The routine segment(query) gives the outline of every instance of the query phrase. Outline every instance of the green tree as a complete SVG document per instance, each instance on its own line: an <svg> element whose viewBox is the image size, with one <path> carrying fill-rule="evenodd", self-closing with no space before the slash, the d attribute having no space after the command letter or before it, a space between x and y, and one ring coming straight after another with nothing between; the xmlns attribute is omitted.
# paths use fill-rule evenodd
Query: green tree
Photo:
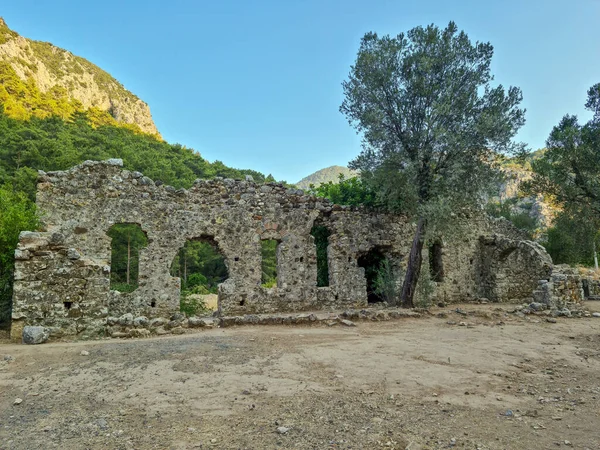
<svg viewBox="0 0 600 450"><path fill-rule="evenodd" d="M211 239L206 238L198 240L188 240L180 250L174 259L170 271L171 275L181 278L181 286L182 292L191 291L200 286L204 287L207 293L217 293L218 285L228 278L228 270L223 256L218 250L217 244Z"/></svg>
<svg viewBox="0 0 600 450"><path fill-rule="evenodd" d="M111 288L116 290L129 292L135 289L138 285L139 265L139 251L143 248L147 246L147 239L146 235L138 224L126 223L120 223L112 226L107 233L112 240L111 245Z"/></svg>
<svg viewBox="0 0 600 450"><path fill-rule="evenodd" d="M371 189L370 185L365 182L359 177L354 177L346 179L343 174L339 174L339 183L334 183L330 181L326 183L322 183L316 188L311 184L309 190L310 193L320 197L326 198L335 204L356 206L360 205L373 206L377 206L378 204L375 192Z"/></svg>
<svg viewBox="0 0 600 450"><path fill-rule="evenodd" d="M532 161L533 178L523 184L523 191L528 195L542 194L562 209L553 227L548 234L548 248L550 253L557 261L589 263L592 256L596 253L595 242L600 223L600 82L589 89L586 108L594 113L592 119L581 126L576 116L566 114L551 132L546 144L547 149L540 157ZM557 233L570 235L561 236ZM584 237L588 242L583 242Z"/></svg>
<svg viewBox="0 0 600 450"><path fill-rule="evenodd" d="M513 225L519 229L526 231L530 239L532 239L534 234L539 227L539 220L535 217L531 215L526 211L519 211L517 207L519 199L517 198L512 198L504 201L490 201L485 207L486 212L491 216L498 218L502 217L510 221Z"/></svg>
<svg viewBox="0 0 600 450"><path fill-rule="evenodd" d="M532 162L533 177L531 181L524 184L524 189L527 193L549 195L556 204L564 208L578 208L592 211L595 216L600 218L600 82L589 89L586 107L594 113L593 118L584 125L579 124L577 117L572 115L565 115L558 125L554 127L546 143L547 148L543 155Z"/></svg>
<svg viewBox="0 0 600 450"><path fill-rule="evenodd" d="M38 222L35 210L35 205L24 193L15 191L9 186L0 186L0 326L5 326L9 323L12 304L12 294L14 263L14 255L20 232L26 230L37 230Z"/></svg>
<svg viewBox="0 0 600 450"><path fill-rule="evenodd" d="M261 285L268 288L273 287L277 285L277 248L279 244L277 240L271 239L261 240L261 255L262 259L261 268Z"/></svg>
<svg viewBox="0 0 600 450"><path fill-rule="evenodd" d="M600 236L598 220L589 214L586 215L583 211L578 211L575 215L570 208L560 212L554 219L552 225L547 231L547 239L542 243L552 258L553 262L557 264L568 264L572 265L581 264L592 266L594 263L595 248L600 244Z"/></svg>
<svg viewBox="0 0 600 450"><path fill-rule="evenodd" d="M522 97L519 88L492 87L490 70L493 48L489 43L472 43L464 32L459 32L455 24L451 22L443 31L436 26L418 27L394 37L367 33L362 39L357 58L343 87L345 97L340 110L363 137L363 151L351 164L351 168L360 170L387 199L389 207L401 208L417 217L417 226L408 262L401 298L403 305L411 307L421 267L423 244L426 236L428 217L440 205L471 205L479 199L482 189L489 184L496 172L492 162L496 153L515 152L523 147L512 142L513 137L524 122L524 111L518 107Z"/></svg>

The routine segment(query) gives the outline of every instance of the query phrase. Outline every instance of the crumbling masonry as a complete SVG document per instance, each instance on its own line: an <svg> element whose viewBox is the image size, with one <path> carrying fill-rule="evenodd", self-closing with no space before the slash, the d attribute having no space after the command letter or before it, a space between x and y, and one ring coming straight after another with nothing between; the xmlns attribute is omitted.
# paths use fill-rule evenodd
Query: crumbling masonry
<svg viewBox="0 0 600 450"><path fill-rule="evenodd" d="M219 286L219 314L225 315L355 308L367 307L367 287L364 268L358 265L359 258L375 248L391 259L400 286L402 269L410 249L414 226L400 216L341 206L274 183L259 185L253 182L227 179L199 180L188 190L162 185L137 172L123 171L120 159L101 162L88 161L67 171L39 173L37 203L44 231L22 233L17 251L12 316L12 335L17 336L24 325L44 325L54 335L94 336L104 333L111 320L124 315L150 319L170 316L179 311L180 279L170 276L169 267L178 250L190 239L209 238L216 242L228 268L229 278ZM502 221L475 220L456 242L444 242L439 256L443 265L443 278L436 283L435 297L448 303L486 298L492 301L528 301L540 287L540 280L547 281L552 279L552 261L541 246L521 239L518 231ZM121 293L110 289L111 240L106 232L116 223L138 223L147 236L149 245L140 251L139 286L133 293ZM326 226L330 232L328 250L329 286L317 288L317 263L314 239L310 233L314 224ZM277 287L261 287L261 243L263 239L277 239ZM580 295L576 287L567 293L574 298ZM425 253L424 265L430 261Z"/></svg>

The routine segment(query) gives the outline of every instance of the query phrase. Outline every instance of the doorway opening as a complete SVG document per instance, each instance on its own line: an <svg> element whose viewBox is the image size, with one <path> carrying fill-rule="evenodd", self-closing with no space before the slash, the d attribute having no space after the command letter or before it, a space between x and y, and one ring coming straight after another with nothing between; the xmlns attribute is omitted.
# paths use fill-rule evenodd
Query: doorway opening
<svg viewBox="0 0 600 450"><path fill-rule="evenodd" d="M225 281L229 276L224 257L220 252L217 243L212 236L201 236L201 237L189 240L180 248L172 262L170 270L171 276L180 277L180 310L190 316L210 313L218 309L218 285Z"/></svg>
<svg viewBox="0 0 600 450"><path fill-rule="evenodd" d="M139 269L139 258L140 250L147 246L148 240L146 235L139 224L131 223L119 223L111 226L107 233L111 240L111 260L110 283L110 289L124 293L132 292L138 287Z"/></svg>
<svg viewBox="0 0 600 450"><path fill-rule="evenodd" d="M364 268L367 287L367 295L369 303L376 303L385 301L380 289L378 289L378 279L382 270L386 264L387 259L382 249L378 247L374 247L366 253L358 257L358 266Z"/></svg>
<svg viewBox="0 0 600 450"><path fill-rule="evenodd" d="M316 247L317 267L317 287L325 287L329 286L329 273L327 247L328 248L330 232L328 228L322 225L314 225L311 230L311 234L314 238L314 242Z"/></svg>

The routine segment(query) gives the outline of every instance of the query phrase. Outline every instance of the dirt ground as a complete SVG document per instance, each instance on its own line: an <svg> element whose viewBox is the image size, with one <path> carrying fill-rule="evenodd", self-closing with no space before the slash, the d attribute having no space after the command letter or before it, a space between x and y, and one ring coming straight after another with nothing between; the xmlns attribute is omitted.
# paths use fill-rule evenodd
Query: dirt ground
<svg viewBox="0 0 600 450"><path fill-rule="evenodd" d="M0 345L0 449L374 449L434 449L443 448L490 449L600 449L600 318L560 319L552 324L539 317L519 318L491 305L461 305L467 316L453 312L456 307L432 310L430 317L383 322L358 322L356 327L298 326L258 326L205 330L190 334L146 339L52 343L36 346ZM600 302L586 305L593 310L600 310Z"/></svg>

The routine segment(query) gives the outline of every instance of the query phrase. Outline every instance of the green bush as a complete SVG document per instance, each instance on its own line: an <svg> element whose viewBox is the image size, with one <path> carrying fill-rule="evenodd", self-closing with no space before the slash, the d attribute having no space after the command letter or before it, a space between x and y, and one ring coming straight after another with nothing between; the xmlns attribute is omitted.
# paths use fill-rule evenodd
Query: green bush
<svg viewBox="0 0 600 450"><path fill-rule="evenodd" d="M415 307L422 308L428 308L432 305L433 297L435 292L436 284L433 280L432 282L430 271L422 269L420 276L417 283L415 295L414 302Z"/></svg>
<svg viewBox="0 0 600 450"><path fill-rule="evenodd" d="M38 226L38 220L34 203L22 192L15 191L9 186L0 186L0 327L4 327L10 323L10 317L12 306L14 259L14 254L18 241L20 232L26 230L36 230Z"/></svg>
<svg viewBox="0 0 600 450"><path fill-rule="evenodd" d="M277 251L278 241L271 239L261 240L261 254L262 258L261 269L261 286L269 288L277 285Z"/></svg>
<svg viewBox="0 0 600 450"><path fill-rule="evenodd" d="M111 290L113 290L124 293L130 293L136 290L138 286L137 283L133 284L128 284L124 282L111 282L110 286Z"/></svg>
<svg viewBox="0 0 600 450"><path fill-rule="evenodd" d="M213 312L207 308L205 302L197 298L186 295L181 295L180 300L180 311L184 313L188 317L201 315Z"/></svg>
<svg viewBox="0 0 600 450"><path fill-rule="evenodd" d="M515 198L500 202L491 202L486 205L486 211L490 216L498 218L504 218L508 220L517 228L526 231L532 238L535 231L539 228L539 224L538 220L527 212L517 212L516 205L519 200ZM532 204L525 204L522 208L529 212L532 208Z"/></svg>
<svg viewBox="0 0 600 450"><path fill-rule="evenodd" d="M374 292L389 305L395 305L399 294L397 286L397 275L394 271L390 260L387 257L382 260L377 270L374 285Z"/></svg>

